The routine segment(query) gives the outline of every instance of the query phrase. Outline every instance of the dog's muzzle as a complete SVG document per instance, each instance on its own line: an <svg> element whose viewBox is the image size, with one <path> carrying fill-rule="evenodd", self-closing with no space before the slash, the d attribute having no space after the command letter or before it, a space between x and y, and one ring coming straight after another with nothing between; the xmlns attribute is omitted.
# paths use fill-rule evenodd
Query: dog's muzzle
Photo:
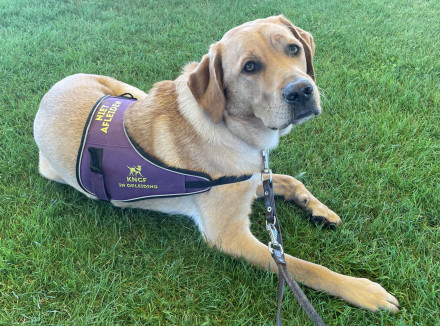
<svg viewBox="0 0 440 326"><path fill-rule="evenodd" d="M296 121L304 121L309 118L320 113L320 110L317 109L313 99L314 97L314 89L312 84L305 78L302 78L288 84L284 89L282 93L283 98L287 103L293 107L294 119Z"/></svg>

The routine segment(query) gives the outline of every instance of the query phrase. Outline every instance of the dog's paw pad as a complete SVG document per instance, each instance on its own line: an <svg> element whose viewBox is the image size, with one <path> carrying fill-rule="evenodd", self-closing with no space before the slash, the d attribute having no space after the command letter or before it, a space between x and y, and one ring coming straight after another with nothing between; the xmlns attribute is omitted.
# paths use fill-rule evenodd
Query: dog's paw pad
<svg viewBox="0 0 440 326"><path fill-rule="evenodd" d="M313 216L313 214L310 218L310 220L313 224L317 225L321 225L325 227L325 228L334 229L339 225L335 222L332 222L325 218L326 217L318 216Z"/></svg>

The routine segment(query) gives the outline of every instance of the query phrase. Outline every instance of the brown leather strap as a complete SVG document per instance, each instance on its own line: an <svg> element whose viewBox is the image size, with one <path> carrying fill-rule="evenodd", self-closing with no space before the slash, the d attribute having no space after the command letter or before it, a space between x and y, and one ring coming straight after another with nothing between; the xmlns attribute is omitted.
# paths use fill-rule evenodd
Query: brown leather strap
<svg viewBox="0 0 440 326"><path fill-rule="evenodd" d="M271 178L264 179L265 174L271 175L270 170L266 171L263 171L263 197L265 202L266 212L266 228L272 241L269 244L269 250L278 267L279 276L278 289L277 325L278 326L282 326L281 313L281 309L285 284L286 282L289 287L298 301L300 305L312 321L318 326L325 326L325 324L310 302L307 298L302 290L287 269L283 248L283 244L280 226L275 207L275 202L273 190L273 186Z"/></svg>

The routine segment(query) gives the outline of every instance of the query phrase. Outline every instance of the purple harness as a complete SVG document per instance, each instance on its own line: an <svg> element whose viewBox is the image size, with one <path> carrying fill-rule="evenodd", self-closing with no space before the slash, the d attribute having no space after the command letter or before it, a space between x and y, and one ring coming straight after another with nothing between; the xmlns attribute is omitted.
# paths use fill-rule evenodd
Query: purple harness
<svg viewBox="0 0 440 326"><path fill-rule="evenodd" d="M223 177L213 181L208 174L169 167L145 153L128 135L124 126L124 115L127 108L137 100L130 95L130 99L124 95L118 97L104 96L95 104L89 116L85 126L78 154L76 167L77 175L77 181L84 191L103 200L133 201L151 198L182 196L195 194L207 191L213 186L238 182L248 180L252 175Z"/></svg>

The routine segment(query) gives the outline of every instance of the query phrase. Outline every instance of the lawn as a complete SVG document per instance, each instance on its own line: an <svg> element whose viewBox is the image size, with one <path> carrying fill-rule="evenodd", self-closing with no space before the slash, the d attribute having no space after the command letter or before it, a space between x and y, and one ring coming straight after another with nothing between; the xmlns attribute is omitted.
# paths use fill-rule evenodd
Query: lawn
<svg viewBox="0 0 440 326"><path fill-rule="evenodd" d="M376 314L356 308L337 298L303 287L307 296L328 325L438 325L440 321L440 27L440 2L423 0L354 1L218 1L132 0L112 1L0 0L0 272L0 325L275 325L277 277L224 255L206 246L196 228L187 218L136 210L123 210L87 198L69 187L43 179L38 173L38 151L33 138L33 120L42 96L57 81L68 75L80 72L108 75L147 90L157 81L176 78L185 63L200 60L210 45L231 28L246 21L282 13L294 23L312 33L316 42L315 69L322 95L323 115L295 128L272 154L272 167L275 172L296 176L317 197L340 215L345 224L333 231L310 225L305 213L291 204L276 201L282 225L286 251L298 257L324 265L338 272L377 281L399 299L402 309L396 316L383 312ZM287 293L282 316L286 325L311 325L291 293ZM252 231L264 242L269 241L264 229L264 204L258 201L254 206ZM69 128L69 119L66 115L65 126Z"/></svg>

